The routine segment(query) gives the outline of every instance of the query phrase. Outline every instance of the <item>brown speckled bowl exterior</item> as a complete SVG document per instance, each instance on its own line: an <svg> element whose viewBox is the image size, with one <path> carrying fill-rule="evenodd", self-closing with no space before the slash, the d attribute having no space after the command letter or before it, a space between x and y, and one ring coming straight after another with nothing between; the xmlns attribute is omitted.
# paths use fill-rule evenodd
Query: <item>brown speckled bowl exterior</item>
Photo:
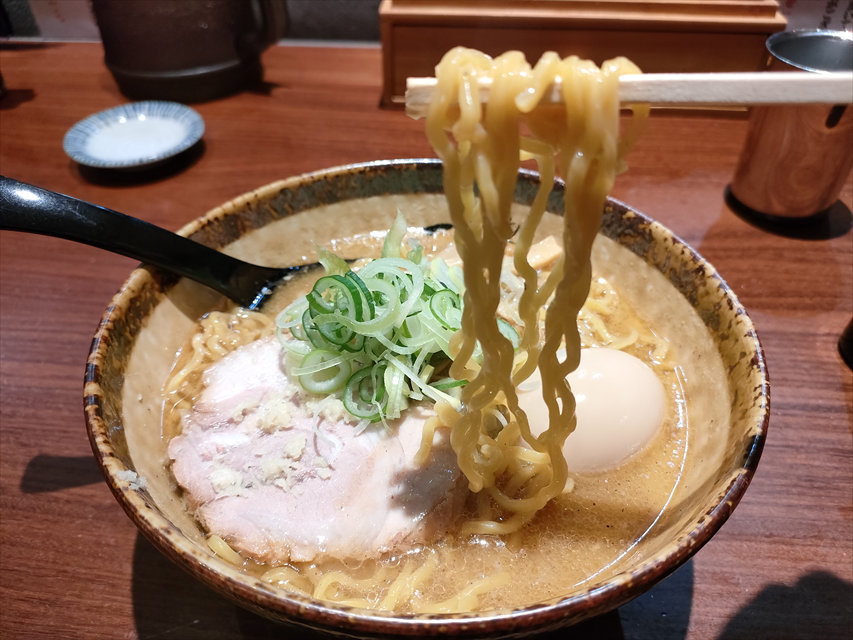
<svg viewBox="0 0 853 640"><path fill-rule="evenodd" d="M277 590L241 572L188 539L162 512L149 493L132 481L134 451L130 451L122 427L122 387L131 350L150 313L177 278L147 267L135 270L107 308L93 341L85 378L84 404L90 441L110 487L121 505L146 537L165 554L209 586L266 617L330 632L365 637L513 637L569 625L619 606L637 596L680 566L718 531L743 496L758 462L768 427L769 389L764 357L750 319L730 289L710 265L667 229L612 199L606 206L602 231L653 265L689 300L711 332L728 373L732 399L732 423L740 435L740 445L728 453L713 491L705 497L701 514L676 538L666 544L660 553L627 572L575 594L515 610L474 614L398 616L332 605ZM245 233L279 218L317 206L354 198L389 193L438 193L442 189L440 164L434 160L393 160L341 167L276 182L234 199L180 230L182 234L213 247L223 247ZM516 193L519 202L531 202L538 181L534 175L525 173ZM548 209L557 212L562 210L562 193L553 193Z"/></svg>

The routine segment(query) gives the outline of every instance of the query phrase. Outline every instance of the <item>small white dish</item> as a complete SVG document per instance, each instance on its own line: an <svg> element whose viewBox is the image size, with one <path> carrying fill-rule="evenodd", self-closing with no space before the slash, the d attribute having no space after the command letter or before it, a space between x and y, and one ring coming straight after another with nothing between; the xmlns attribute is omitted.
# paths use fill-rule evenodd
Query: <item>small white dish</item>
<svg viewBox="0 0 853 640"><path fill-rule="evenodd" d="M64 151L74 160L83 165L99 168L118 169L145 168L174 156L190 148L200 140L204 132L204 122L196 111L180 103L161 101L143 101L130 103L96 113L75 124L66 134L63 143Z"/></svg>

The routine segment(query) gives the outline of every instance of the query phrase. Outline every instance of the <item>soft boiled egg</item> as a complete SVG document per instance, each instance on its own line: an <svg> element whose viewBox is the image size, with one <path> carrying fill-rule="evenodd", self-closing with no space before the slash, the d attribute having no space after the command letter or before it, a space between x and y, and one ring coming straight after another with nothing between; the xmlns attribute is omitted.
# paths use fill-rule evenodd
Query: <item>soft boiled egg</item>
<svg viewBox="0 0 853 640"><path fill-rule="evenodd" d="M663 385L651 368L639 359L625 352L608 348L590 348L581 350L580 366L567 377L577 403L576 411L577 427L568 437L563 448L569 471L578 473L602 471L616 467L647 446L659 430L663 422L666 402ZM537 370L518 389L520 407L527 413L532 432L538 436L548 425L548 412L541 395L541 379Z"/></svg>

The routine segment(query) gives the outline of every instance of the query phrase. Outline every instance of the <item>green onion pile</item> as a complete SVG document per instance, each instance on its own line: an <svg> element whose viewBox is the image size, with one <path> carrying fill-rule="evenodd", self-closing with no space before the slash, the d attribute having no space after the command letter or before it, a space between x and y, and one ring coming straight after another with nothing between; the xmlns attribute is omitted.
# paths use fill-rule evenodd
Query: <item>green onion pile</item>
<svg viewBox="0 0 853 640"><path fill-rule="evenodd" d="M375 422L398 418L411 401L444 399L459 408L459 388L466 383L446 376L451 338L461 327L463 283L462 270L438 258L424 259L422 246L413 242L404 255L402 240L406 230L406 221L399 213L384 242L382 257L369 262L355 273L346 261L325 250L320 250L320 260L327 274L318 279L309 293L284 309L276 319L278 335L287 353L285 361L288 373L309 393L322 395L339 394L347 411L360 420Z"/></svg>

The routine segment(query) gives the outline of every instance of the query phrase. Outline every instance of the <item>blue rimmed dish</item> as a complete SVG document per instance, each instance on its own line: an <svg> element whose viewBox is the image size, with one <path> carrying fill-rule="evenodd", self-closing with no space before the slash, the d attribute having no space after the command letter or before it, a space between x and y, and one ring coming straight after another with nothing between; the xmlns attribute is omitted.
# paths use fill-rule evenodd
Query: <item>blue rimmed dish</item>
<svg viewBox="0 0 853 640"><path fill-rule="evenodd" d="M103 169L136 169L147 168L180 154L195 145L203 136L205 128L204 121L195 110L177 102L157 101L143 101L125 104L92 115L75 124L66 134L63 141L63 148L67 155L81 165Z"/></svg>

